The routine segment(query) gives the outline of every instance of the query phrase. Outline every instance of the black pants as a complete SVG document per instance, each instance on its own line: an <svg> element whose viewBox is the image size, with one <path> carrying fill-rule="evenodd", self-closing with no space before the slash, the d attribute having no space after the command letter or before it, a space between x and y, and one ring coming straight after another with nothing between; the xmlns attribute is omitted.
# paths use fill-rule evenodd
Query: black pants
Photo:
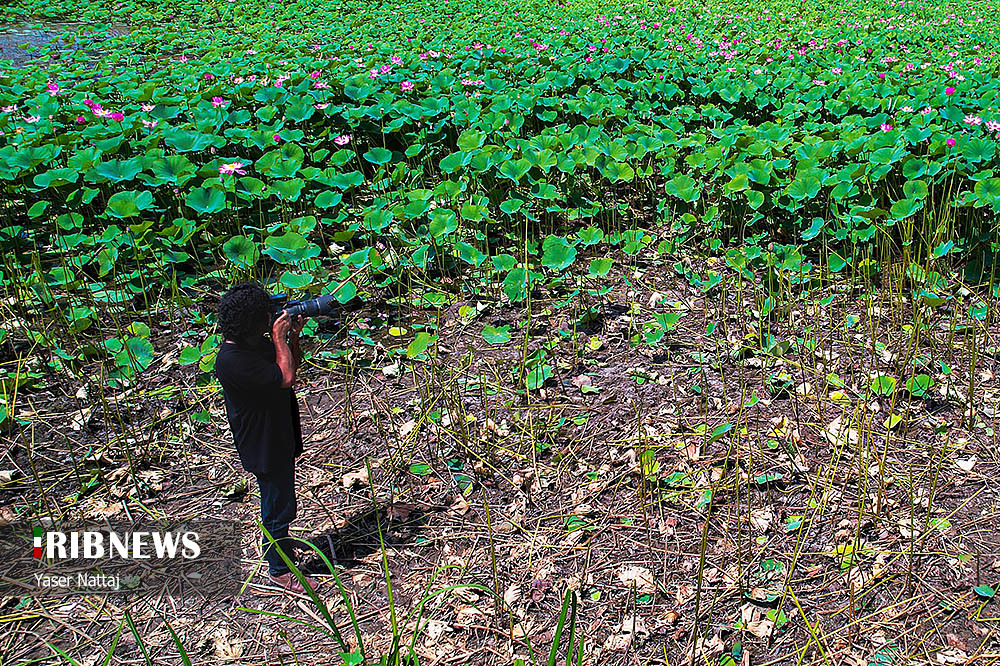
<svg viewBox="0 0 1000 666"><path fill-rule="evenodd" d="M294 483L294 462L285 469L278 471L257 475L261 505L262 524L288 558L293 561L292 541L288 537L289 524L296 516L297 508ZM290 570L276 549L264 534L262 544L264 557L268 564L270 575L277 576L286 573Z"/></svg>

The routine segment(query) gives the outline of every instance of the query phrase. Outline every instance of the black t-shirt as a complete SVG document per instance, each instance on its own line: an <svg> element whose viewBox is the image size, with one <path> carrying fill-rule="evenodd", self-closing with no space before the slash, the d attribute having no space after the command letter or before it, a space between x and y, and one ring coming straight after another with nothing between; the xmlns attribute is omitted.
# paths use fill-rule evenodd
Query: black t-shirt
<svg viewBox="0 0 1000 666"><path fill-rule="evenodd" d="M282 388L282 371L275 361L276 355L273 342L262 337L257 343L243 344L223 343L216 359L215 372L223 389L227 415L237 449L244 469L257 475L272 473L287 468L302 451L302 440L299 410L296 396L291 388Z"/></svg>

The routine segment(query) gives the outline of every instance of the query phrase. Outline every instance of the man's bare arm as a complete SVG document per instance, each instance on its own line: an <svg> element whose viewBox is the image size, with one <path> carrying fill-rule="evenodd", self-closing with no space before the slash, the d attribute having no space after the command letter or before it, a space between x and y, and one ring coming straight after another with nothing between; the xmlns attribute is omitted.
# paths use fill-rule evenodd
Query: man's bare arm
<svg viewBox="0 0 1000 666"><path fill-rule="evenodd" d="M272 327L272 337L276 354L276 361L282 373L281 388L289 388L294 384L297 367L297 363L287 340L290 323L289 315L283 312L275 321Z"/></svg>

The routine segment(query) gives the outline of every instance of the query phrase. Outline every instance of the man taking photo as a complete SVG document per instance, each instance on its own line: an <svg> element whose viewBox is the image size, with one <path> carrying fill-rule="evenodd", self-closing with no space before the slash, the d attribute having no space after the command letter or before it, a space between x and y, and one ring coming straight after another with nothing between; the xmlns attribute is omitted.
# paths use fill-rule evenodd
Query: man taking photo
<svg viewBox="0 0 1000 666"><path fill-rule="evenodd" d="M285 311L272 322L270 299L266 291L255 282L234 286L219 300L218 323L224 338L215 363L215 373L223 388L227 417L241 462L245 470L254 474L258 483L261 506L261 523L275 541L270 543L265 533L262 545L271 580L284 589L301 594L305 590L277 552L279 547L290 560L294 556L287 530L297 511L294 483L294 460L302 453L302 437L298 403L293 388L300 359L299 336L306 319L300 316L292 318ZM309 584L315 588L317 582L307 577Z"/></svg>

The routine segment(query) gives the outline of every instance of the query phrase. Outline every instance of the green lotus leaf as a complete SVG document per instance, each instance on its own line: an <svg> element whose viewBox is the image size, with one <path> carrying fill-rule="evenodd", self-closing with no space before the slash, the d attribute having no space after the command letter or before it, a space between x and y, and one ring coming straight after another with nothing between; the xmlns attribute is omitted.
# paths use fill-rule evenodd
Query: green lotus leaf
<svg viewBox="0 0 1000 666"><path fill-rule="evenodd" d="M485 325L481 333L483 339L490 344L503 344L510 341L511 337L510 330L510 325L504 325L499 327L495 327L490 325Z"/></svg>
<svg viewBox="0 0 1000 666"><path fill-rule="evenodd" d="M138 192L130 190L116 193L109 198L107 204L106 213L114 217L119 218L137 217L142 211L152 207L153 201L153 197L151 193L147 191Z"/></svg>
<svg viewBox="0 0 1000 666"><path fill-rule="evenodd" d="M531 164L524 158L517 160L504 162L500 167L500 173L505 177L515 182L519 182L522 177L531 169Z"/></svg>
<svg viewBox="0 0 1000 666"><path fill-rule="evenodd" d="M869 388L874 394L882 396L888 396L895 392L897 384L897 381L895 377L884 375L878 375L870 384Z"/></svg>
<svg viewBox="0 0 1000 666"><path fill-rule="evenodd" d="M224 192L214 188L201 187L190 191L185 199L186 205L200 214L210 214L220 212L226 208L226 197Z"/></svg>
<svg viewBox="0 0 1000 666"><path fill-rule="evenodd" d="M125 375L130 376L143 371L148 368L152 361L154 353L154 348L150 341L141 337L129 337L121 348L114 356L115 362Z"/></svg>
<svg viewBox="0 0 1000 666"><path fill-rule="evenodd" d="M260 255L259 249L256 243L250 239L244 236L233 236L223 246L223 253L229 261L241 268L248 269L253 267L259 259Z"/></svg>
<svg viewBox="0 0 1000 666"><path fill-rule="evenodd" d="M289 271L285 270L281 275L277 281L288 289L296 290L300 290L309 286L313 281L313 277L310 273Z"/></svg>
<svg viewBox="0 0 1000 666"><path fill-rule="evenodd" d="M608 274L613 265L613 260L609 258L599 258L591 260L589 267L589 273L593 276L598 277L602 277Z"/></svg>
<svg viewBox="0 0 1000 666"><path fill-rule="evenodd" d="M543 255L541 261L542 265L550 269L558 272L564 270L570 266L574 260L577 254L576 248L571 245L565 237L550 235L543 241Z"/></svg>
<svg viewBox="0 0 1000 666"><path fill-rule="evenodd" d="M990 205L994 210L1000 212L1000 178L989 178L975 183L974 192L977 198L986 205Z"/></svg>
<svg viewBox="0 0 1000 666"><path fill-rule="evenodd" d="M392 153L390 150L380 147L375 147L365 152L362 156L366 161L376 165L382 165L388 163L392 157Z"/></svg>
<svg viewBox="0 0 1000 666"><path fill-rule="evenodd" d="M327 209L337 206L341 203L343 196L341 193L329 191L323 191L315 198L315 205L320 208Z"/></svg>

